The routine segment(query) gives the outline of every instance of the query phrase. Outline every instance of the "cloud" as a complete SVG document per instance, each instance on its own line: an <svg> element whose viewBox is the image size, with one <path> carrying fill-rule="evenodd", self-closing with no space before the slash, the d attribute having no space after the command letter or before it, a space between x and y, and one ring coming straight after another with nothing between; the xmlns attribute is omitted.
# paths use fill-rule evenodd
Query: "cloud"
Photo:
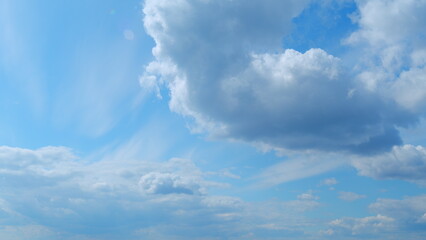
<svg viewBox="0 0 426 240"><path fill-rule="evenodd" d="M64 147L46 147L35 150L2 146L0 150L0 187L2 191L0 195L0 221L3 227L0 231L0 236L8 237L14 235L11 239L24 240L31 236L35 239L59 239L104 240L121 238L125 240L138 239L199 239L203 238L272 239L283 234L300 237L306 234L304 228L314 223L305 217L304 213L318 207L319 203L313 199L283 201L275 200L260 202L248 202L236 197L209 194L211 188L221 188L223 184L207 180L210 173L201 171L191 160L175 158L163 162L146 161L138 159L116 158L83 159L74 155L72 150ZM243 237L250 232L251 238Z"/></svg>
<svg viewBox="0 0 426 240"><path fill-rule="evenodd" d="M366 198L366 196L351 192L339 192L339 199L346 201L350 201L349 202L364 198Z"/></svg>
<svg viewBox="0 0 426 240"><path fill-rule="evenodd" d="M260 187L268 187L296 180L318 175L320 174L342 166L346 164L344 156L337 154L326 154L319 152L309 152L311 153L290 155L290 159L281 162L264 169L256 176L253 178L258 180L256 185Z"/></svg>
<svg viewBox="0 0 426 240"><path fill-rule="evenodd" d="M379 199L374 203L369 206L371 211L380 213L393 218L397 220L399 225L402 229L422 232L426 235L426 223L424 220L424 215L426 212L426 195L420 195L418 196L406 197L401 200L391 199Z"/></svg>
<svg viewBox="0 0 426 240"><path fill-rule="evenodd" d="M323 186L324 185L329 185L327 186L335 185L339 182L334 178L329 178L322 181Z"/></svg>
<svg viewBox="0 0 426 240"><path fill-rule="evenodd" d="M423 239L425 235L426 224L424 220L424 215L426 211L426 195L418 195L420 196L406 197L402 200L392 199L379 199L374 203L369 206L370 211L378 214L375 216L370 216L362 218L343 218L334 220L329 223L329 229L322 233L326 235L335 235L350 239L357 239L355 237L364 237L374 239L401 239L407 237L411 239Z"/></svg>
<svg viewBox="0 0 426 240"><path fill-rule="evenodd" d="M300 200L317 200L320 198L317 196L313 195L312 191L308 191L308 192L298 195L297 198Z"/></svg>
<svg viewBox="0 0 426 240"><path fill-rule="evenodd" d="M394 145L400 145L402 141L395 126L403 127L416 122L416 116L387 98L357 86L357 80L344 68L340 59L331 55L320 49L311 49L303 53L291 49L281 50L281 40L290 30L292 18L298 15L306 5L307 1L252 1L248 4L244 1L212 1L184 0L173 2L147 0L144 6L144 24L148 34L154 39L156 44L153 53L156 59L147 66L140 83L158 93L157 87L162 84L168 87L171 95L170 108L174 111L193 118L195 122L194 131L206 132L212 137L240 140L277 149L341 151L360 153L375 153L389 150ZM157 85L153 86L152 79L157 78Z"/></svg>
<svg viewBox="0 0 426 240"><path fill-rule="evenodd" d="M362 52L361 60L358 64L358 69L361 69L358 78L364 84L367 89L392 98L401 106L409 110L418 114L424 114L424 104L426 96L426 92L424 86L424 81L419 80L425 75L426 57L426 50L425 37L426 31L423 27L426 20L424 13L426 10L426 2L422 1L416 1L394 0L390 1L374 0L370 1L360 0L356 1L359 14L354 17L354 21L359 25L359 29L352 34L345 42L354 47L355 51Z"/></svg>
<svg viewBox="0 0 426 240"><path fill-rule="evenodd" d="M31 186L36 187L53 185L71 178L78 173L75 163L72 160L76 158L70 149L63 147L46 147L35 150L16 148L4 146L0 146L0 173L2 176L3 180L10 183L4 186L5 188L20 189L30 188Z"/></svg>
<svg viewBox="0 0 426 240"><path fill-rule="evenodd" d="M363 218L344 218L335 220L329 223L330 229L324 232L326 235L361 236L376 235L383 232L387 232L391 231L394 227L394 219L380 215L375 216L371 216Z"/></svg>
<svg viewBox="0 0 426 240"><path fill-rule="evenodd" d="M369 157L357 158L353 161L353 166L358 169L358 170L361 175L372 177L378 179L397 179L410 181L422 184L426 184L426 150L423 146L404 145L402 146L394 146L392 151L378 155Z"/></svg>
<svg viewBox="0 0 426 240"><path fill-rule="evenodd" d="M422 111L426 108L425 101L426 103L426 84L424 80L424 76L426 75L426 67L414 67L407 71L403 71L395 82L392 86L390 91L391 91L397 103L398 103L402 106L415 112ZM424 57L425 59L423 65L426 65L426 53Z"/></svg>
<svg viewBox="0 0 426 240"><path fill-rule="evenodd" d="M425 31L422 26L426 20L426 18L423 13L426 8L426 3L422 1L410 0L409 1L399 0L386 1L380 0L356 0L359 12L358 16L354 18L355 22L360 26L359 30L355 32L349 37L348 41L357 43L365 40L368 44L383 48L397 44L402 44L416 46L416 43L420 44L422 39L418 38Z"/></svg>
<svg viewBox="0 0 426 240"><path fill-rule="evenodd" d="M12 226L5 226L3 225L1 230L0 232L0 236L2 239L15 240L27 239L36 240L54 239L58 237L57 235L56 235L47 228L42 226L36 225L16 226L10 225Z"/></svg>
<svg viewBox="0 0 426 240"><path fill-rule="evenodd" d="M184 176L180 176L176 174L152 172L142 176L139 182L139 186L148 194L169 194L173 193L182 194L201 194L202 190L200 185L196 179L190 177Z"/></svg>

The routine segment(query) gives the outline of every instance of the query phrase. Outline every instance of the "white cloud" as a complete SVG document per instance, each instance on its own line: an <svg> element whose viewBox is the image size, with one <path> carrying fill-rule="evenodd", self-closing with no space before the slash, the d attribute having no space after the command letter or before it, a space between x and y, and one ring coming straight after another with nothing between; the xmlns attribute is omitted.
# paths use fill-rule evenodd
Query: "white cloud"
<svg viewBox="0 0 426 240"><path fill-rule="evenodd" d="M0 236L9 237L16 231L22 231L12 239L29 239L24 236L34 236L34 239L103 239L158 239L157 237L169 239L200 239L205 237L216 238L226 237L240 239L251 230L253 239L259 238L266 239L270 236L278 236L283 233L301 236L306 233L302 230L311 223L302 213L320 206L314 196L302 200L284 201L246 202L239 198L209 194L209 189L224 185L205 179L211 174L203 172L190 160L174 158L164 162L145 161L138 159L127 159L125 154L120 158L100 158L96 161L77 158L70 149L62 147L47 147L36 150L6 147L0 148L0 187L2 191L0 203L0 215L2 224L5 228L0 229Z"/></svg>
<svg viewBox="0 0 426 240"><path fill-rule="evenodd" d="M57 181L65 180L72 177L77 173L75 164L72 160L76 158L70 149L62 147L46 147L35 150L8 147L6 146L0 146L0 172L2 175L4 180L14 182L14 184L7 187L20 187L24 188L39 184L53 184Z"/></svg>
<svg viewBox="0 0 426 240"><path fill-rule="evenodd" d="M372 177L378 179L398 179L416 182L424 185L426 181L426 150L423 146L404 145L402 146L394 146L392 151L378 155L369 157L358 157L353 160L353 166L358 169L359 173L362 175Z"/></svg>
<svg viewBox="0 0 426 240"><path fill-rule="evenodd" d="M421 231L425 232L426 226L426 222L424 222L424 215L426 212L426 195L420 195L418 196L406 197L401 200L391 199L379 199L374 203L370 205L370 210L393 218L397 220L401 228L406 229L417 229Z"/></svg>
<svg viewBox="0 0 426 240"><path fill-rule="evenodd" d="M357 19L357 23L360 25L360 29L353 34L350 39L352 41L368 41L369 44L381 46L391 45L407 41L420 41L422 40L415 37L425 31L422 26L426 20L425 14L423 14L426 9L426 4L424 1L414 0L356 0L359 10L360 15ZM406 37L412 37L411 39L407 39Z"/></svg>
<svg viewBox="0 0 426 240"><path fill-rule="evenodd" d="M312 191L307 191L309 192L303 193L297 196L298 199L301 200L318 200L319 198L319 197L314 195Z"/></svg>
<svg viewBox="0 0 426 240"><path fill-rule="evenodd" d="M283 183L314 176L337 168L347 163L342 155L336 154L326 154L319 152L309 152L311 153L291 155L291 158L266 168L254 178L258 180L257 186L262 187L269 187Z"/></svg>
<svg viewBox="0 0 426 240"><path fill-rule="evenodd" d="M325 235L334 235L342 237L344 239L357 239L362 237L374 239L402 239L406 238L413 239L423 239L426 233L425 228L424 216L426 211L426 195L419 195L421 196L406 197L402 200L392 199L379 199L374 203L369 206L369 209L378 215L361 218L343 218L334 220L329 223L329 229L321 232Z"/></svg>
<svg viewBox="0 0 426 240"><path fill-rule="evenodd" d="M204 192L199 182L200 180L195 178L186 176L181 176L176 174L170 173L166 173L152 172L144 175L140 178L139 185L143 190L145 192L149 194L169 194L173 193L180 194L200 194Z"/></svg>
<svg viewBox="0 0 426 240"><path fill-rule="evenodd" d="M324 185L329 185L327 186L335 185L339 182L334 178L329 178L322 181L323 186Z"/></svg>
<svg viewBox="0 0 426 240"><path fill-rule="evenodd" d="M144 22L147 32L152 36L156 43L153 53L156 59L146 67L145 73L141 78L141 84L158 93L157 86L162 84L166 85L171 92L170 108L175 111L194 118L196 123L192 130L206 132L215 137L240 140L277 149L345 150L360 153L367 153L384 151L402 142L394 125L404 126L415 121L414 117L397 107L387 99L358 87L348 72L342 68L341 60L320 49L312 49L304 53L289 49L282 51L281 40L289 32L291 21L306 5L305 1L280 1L276 0L260 1L218 1L182 0L171 3L169 1L147 0L144 7ZM157 85L152 83L153 76L157 78ZM215 12L213 17L209 12ZM252 19L256 19L255 25Z"/></svg>
<svg viewBox="0 0 426 240"><path fill-rule="evenodd" d="M394 219L386 216L380 215L375 216L371 216L363 218L345 218L333 220L330 224L330 229L324 232L325 234L330 235L347 235L351 236L376 234L390 232L394 227Z"/></svg>
<svg viewBox="0 0 426 240"><path fill-rule="evenodd" d="M366 198L366 196L351 192L339 192L339 197L340 199L345 201L349 201L349 202L364 198Z"/></svg>
<svg viewBox="0 0 426 240"><path fill-rule="evenodd" d="M426 82L423 80L426 75L426 67L422 68L411 68L410 70L402 72L399 77L392 86L390 91L391 91L396 101L402 106L413 111L417 111L421 110L426 109Z"/></svg>
<svg viewBox="0 0 426 240"><path fill-rule="evenodd" d="M359 74L359 78L366 86L366 88L392 98L401 106L415 113L424 113L424 101L426 94L423 81L419 80L425 75L426 54L426 45L424 39L426 32L423 26L426 21L425 13L426 9L426 2L415 0L393 0L389 1L377 0L368 1L364 0L356 0L359 10L359 14L355 21L360 27L345 41L353 46L357 46L354 51L363 51L363 56L360 62L361 70Z"/></svg>

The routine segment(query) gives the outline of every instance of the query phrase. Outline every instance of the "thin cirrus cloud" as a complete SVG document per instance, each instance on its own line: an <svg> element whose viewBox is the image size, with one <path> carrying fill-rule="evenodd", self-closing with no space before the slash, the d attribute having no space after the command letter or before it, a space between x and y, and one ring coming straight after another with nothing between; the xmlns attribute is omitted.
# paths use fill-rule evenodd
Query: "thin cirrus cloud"
<svg viewBox="0 0 426 240"><path fill-rule="evenodd" d="M345 201L349 201L349 202L364 198L366 198L366 196L364 195L359 194L352 192L339 192L339 197L340 199Z"/></svg>
<svg viewBox="0 0 426 240"><path fill-rule="evenodd" d="M268 187L278 185L284 183L314 176L322 173L327 172L347 164L342 155L336 154L323 154L319 153L315 154L308 154L294 155L289 159L271 166L264 169L253 178L257 180L256 187Z"/></svg>
<svg viewBox="0 0 426 240"><path fill-rule="evenodd" d="M148 1L144 5L144 22L146 30L156 42L153 52L156 59L147 66L145 74L141 78L141 84L149 83L147 87L154 90L158 87L153 84L153 79L157 78L157 84L165 84L171 92L170 108L174 111L192 117L195 121L194 129L221 138L235 139L257 144L261 144L278 149L336 151L346 151L359 154L379 153L390 150L392 146L403 144L396 127L405 127L415 124L419 118L406 105L395 103L390 92L385 96L367 88L359 78L343 67L342 60L329 54L321 49L311 49L303 53L291 49L281 50L281 39L289 32L292 17L300 13L306 2L302 1L254 1L249 4L241 5L243 1L221 2L185 0L167 4L163 1ZM214 18L204 12L208 10L216 13ZM254 25L252 19L258 19Z"/></svg>
<svg viewBox="0 0 426 240"><path fill-rule="evenodd" d="M323 185L332 186L338 184L338 181L334 178L327 178L329 179L325 179L320 183Z"/></svg>

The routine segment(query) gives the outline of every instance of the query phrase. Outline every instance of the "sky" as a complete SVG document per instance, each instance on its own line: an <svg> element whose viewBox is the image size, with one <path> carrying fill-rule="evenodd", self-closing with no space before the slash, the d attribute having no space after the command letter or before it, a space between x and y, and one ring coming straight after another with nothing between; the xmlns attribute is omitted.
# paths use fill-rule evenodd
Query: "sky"
<svg viewBox="0 0 426 240"><path fill-rule="evenodd" d="M360 239L426 239L426 14L426 0L130 0L56 1L0 0L0 240L54 240L263 239L267 240Z"/></svg>

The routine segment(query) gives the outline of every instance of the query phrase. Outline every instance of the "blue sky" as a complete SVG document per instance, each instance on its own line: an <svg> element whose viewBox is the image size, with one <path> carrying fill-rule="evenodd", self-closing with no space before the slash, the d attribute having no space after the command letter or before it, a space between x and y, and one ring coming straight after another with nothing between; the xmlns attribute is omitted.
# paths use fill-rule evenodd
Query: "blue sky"
<svg viewBox="0 0 426 240"><path fill-rule="evenodd" d="M210 239L424 239L426 235L426 81L425 0L216 0L41 1L0 0L0 238L9 240Z"/></svg>

